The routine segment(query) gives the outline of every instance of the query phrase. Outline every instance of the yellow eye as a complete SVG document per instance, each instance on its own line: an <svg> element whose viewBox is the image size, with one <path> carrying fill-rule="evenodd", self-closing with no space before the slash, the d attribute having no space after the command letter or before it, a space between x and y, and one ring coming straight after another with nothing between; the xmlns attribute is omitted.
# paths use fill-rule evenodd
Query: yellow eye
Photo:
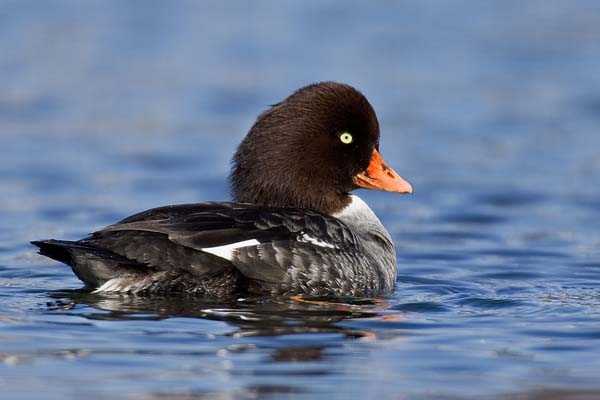
<svg viewBox="0 0 600 400"><path fill-rule="evenodd" d="M353 139L352 135L351 134L347 132L343 132L340 136L341 143L348 144L352 143Z"/></svg>

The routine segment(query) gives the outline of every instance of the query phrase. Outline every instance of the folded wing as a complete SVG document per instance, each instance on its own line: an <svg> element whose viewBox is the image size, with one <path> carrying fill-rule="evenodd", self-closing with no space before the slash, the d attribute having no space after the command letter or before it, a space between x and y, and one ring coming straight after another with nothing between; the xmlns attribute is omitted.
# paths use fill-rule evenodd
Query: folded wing
<svg viewBox="0 0 600 400"><path fill-rule="evenodd" d="M312 267L314 263L324 264L337 255L347 258L357 253L358 241L352 231L339 220L306 210L286 208L270 208L237 203L204 203L161 207L136 214L93 234L80 242L111 251L121 256L158 270L184 270L196 276L207 276L219 274L233 267L247 278L264 282L280 283L291 269L305 270Z"/></svg>

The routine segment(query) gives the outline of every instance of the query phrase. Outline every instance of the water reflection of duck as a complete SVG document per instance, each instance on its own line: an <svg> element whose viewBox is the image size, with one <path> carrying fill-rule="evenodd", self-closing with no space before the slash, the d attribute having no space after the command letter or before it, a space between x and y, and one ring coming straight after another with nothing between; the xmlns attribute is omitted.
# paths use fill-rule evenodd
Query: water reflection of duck
<svg viewBox="0 0 600 400"><path fill-rule="evenodd" d="M396 276L396 258L392 239L373 212L360 198L348 193L358 187L410 194L412 187L385 163L379 153L379 127L375 113L366 98L351 86L335 83L321 83L304 87L260 115L234 156L231 183L235 203L217 202L160 207L136 214L76 242L56 240L35 241L41 254L68 264L89 289L98 292L140 292L145 291L190 292L217 297L238 293L374 296L392 293Z"/></svg>
<svg viewBox="0 0 600 400"><path fill-rule="evenodd" d="M225 334L235 338L262 336L277 336L293 334L340 334L347 338L373 338L374 334L369 327L368 321L384 321L382 315L390 312L387 303L375 300L347 299L343 302L325 301L306 301L300 302L284 297L270 297L258 296L242 299L208 299L196 296L185 296L185 302L178 294L139 296L134 295L126 296L115 293L88 293L80 291L66 291L51 294L56 300L47 304L50 311L73 311L77 305L86 305L92 308L78 308L77 314L91 320L160 320L170 318L197 318L224 322L238 329ZM366 320L363 329L357 329L340 325L344 320Z"/></svg>

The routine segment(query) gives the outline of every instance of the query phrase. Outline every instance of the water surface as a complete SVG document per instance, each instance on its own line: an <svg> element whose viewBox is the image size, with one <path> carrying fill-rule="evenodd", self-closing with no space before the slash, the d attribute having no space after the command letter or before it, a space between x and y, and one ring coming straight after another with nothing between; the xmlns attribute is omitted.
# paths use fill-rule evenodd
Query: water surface
<svg viewBox="0 0 600 400"><path fill-rule="evenodd" d="M210 5L200 2L20 2L4 1L0 6L0 343L0 390L6 399L246 399L250 398L327 399L600 399L600 74L600 5L591 1L402 2L374 7L359 2L237 3ZM396 241L399 271L395 294L391 298L298 302L287 299L244 298L220 304L190 297L95 295L78 292L80 284L67 267L37 255L28 240L53 237L75 239L137 211L164 204L227 199L228 159L258 113L306 83L333 79L357 86L369 97L380 117L383 157L416 187L413 197L358 191L373 207Z"/></svg>

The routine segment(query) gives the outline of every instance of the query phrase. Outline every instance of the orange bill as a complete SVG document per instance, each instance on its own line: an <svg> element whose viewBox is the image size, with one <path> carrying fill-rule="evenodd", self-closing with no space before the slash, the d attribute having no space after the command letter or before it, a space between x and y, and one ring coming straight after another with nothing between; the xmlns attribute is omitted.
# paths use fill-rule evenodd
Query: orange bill
<svg viewBox="0 0 600 400"><path fill-rule="evenodd" d="M369 165L365 170L357 174L354 178L354 182L360 187L368 189L380 190L399 193L413 193L412 185L401 177L391 168L387 165L377 150L374 149Z"/></svg>

